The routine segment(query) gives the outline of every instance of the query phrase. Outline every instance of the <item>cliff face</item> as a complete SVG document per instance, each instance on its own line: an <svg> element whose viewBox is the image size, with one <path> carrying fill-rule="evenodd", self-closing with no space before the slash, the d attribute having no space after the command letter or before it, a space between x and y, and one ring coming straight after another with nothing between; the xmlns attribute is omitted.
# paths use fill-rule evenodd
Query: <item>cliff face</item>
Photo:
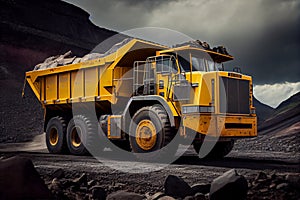
<svg viewBox="0 0 300 200"><path fill-rule="evenodd" d="M26 88L26 98L22 99L21 94L25 73L27 71L32 70L35 65L43 61L47 57L64 53L70 50L77 56L82 56L88 53L97 45L106 39L117 34L117 32L98 27L91 23L89 19L89 14L80 8L59 0L44 1L40 0L0 0L0 100L0 141L13 141L26 140L27 135L42 133L42 127L43 115L39 103L35 98L29 88ZM117 35L110 43L103 47L103 51L107 50L115 43L124 40L125 36Z"/></svg>

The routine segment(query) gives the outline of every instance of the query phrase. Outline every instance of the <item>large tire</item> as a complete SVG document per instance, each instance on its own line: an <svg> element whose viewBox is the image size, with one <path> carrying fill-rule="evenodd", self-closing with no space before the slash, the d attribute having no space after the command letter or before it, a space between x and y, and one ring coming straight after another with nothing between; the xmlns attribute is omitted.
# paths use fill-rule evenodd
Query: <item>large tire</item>
<svg viewBox="0 0 300 200"><path fill-rule="evenodd" d="M83 115L76 115L70 121L67 128L67 137L66 135L67 141L67 145L69 150L71 154L78 155L84 155L88 153L88 151L85 145L88 145L94 142L95 142L94 137L94 136L97 132L97 128L96 130L97 125L94 123L87 117Z"/></svg>
<svg viewBox="0 0 300 200"><path fill-rule="evenodd" d="M229 140L231 141L221 142L217 142L211 151L205 157L205 158L210 159L220 159L224 157L228 154L229 154L232 149L234 145L234 140ZM198 142L194 142L193 144L195 151L199 154L200 149L202 145L202 143Z"/></svg>
<svg viewBox="0 0 300 200"><path fill-rule="evenodd" d="M48 123L46 129L46 144L49 152L54 154L67 153L66 134L66 130L67 124L65 119L59 116L57 116L52 118L51 118Z"/></svg>
<svg viewBox="0 0 300 200"><path fill-rule="evenodd" d="M170 143L174 136L172 132L170 122L167 113L161 105L154 105L152 106L144 107L137 111L135 115L134 115L130 124L130 133L129 139L131 148L134 153L144 153L153 152L161 149ZM157 155L155 154L151 154L151 157L142 156L138 156L139 159L143 157L143 160L149 160L153 161L158 159L158 156L162 156L163 152L164 151L160 151ZM176 152L177 148L173 150Z"/></svg>

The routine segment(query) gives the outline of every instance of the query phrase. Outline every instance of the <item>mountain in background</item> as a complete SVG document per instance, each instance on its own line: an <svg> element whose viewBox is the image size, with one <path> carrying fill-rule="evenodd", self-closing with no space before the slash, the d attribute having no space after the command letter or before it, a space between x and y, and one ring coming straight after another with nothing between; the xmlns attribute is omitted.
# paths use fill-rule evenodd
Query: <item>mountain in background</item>
<svg viewBox="0 0 300 200"><path fill-rule="evenodd" d="M261 123L259 127L259 131L261 134L265 134L270 133L279 134L279 132L292 134L290 133L299 133L300 129L300 92L296 93L298 94L295 94L288 99L282 102L266 120Z"/></svg>
<svg viewBox="0 0 300 200"><path fill-rule="evenodd" d="M0 142L4 141L13 142L30 139L34 135L42 133L43 121L43 113L40 104L33 94L29 87L25 88L25 98L21 97L24 80L26 71L32 70L36 64L43 62L47 57L63 54L70 50L74 53L72 54L80 57L90 52L95 46L109 38L114 38L101 46L104 53L107 50L115 43L122 41L126 36L117 33L117 32L96 26L89 19L89 14L80 8L62 1L58 0L45 1L41 0L0 0L0 101Z"/></svg>
<svg viewBox="0 0 300 200"><path fill-rule="evenodd" d="M293 109L297 109L299 107L300 103L300 92L297 93L293 95L289 98L281 103L279 105L276 109L275 115L276 113L276 115L281 113L284 112L289 111Z"/></svg>
<svg viewBox="0 0 300 200"><path fill-rule="evenodd" d="M256 109L257 119L258 117L257 121L258 119L258 124L260 124L267 119L274 113L275 109L267 105L262 103L259 101L254 97L253 98L253 104Z"/></svg>

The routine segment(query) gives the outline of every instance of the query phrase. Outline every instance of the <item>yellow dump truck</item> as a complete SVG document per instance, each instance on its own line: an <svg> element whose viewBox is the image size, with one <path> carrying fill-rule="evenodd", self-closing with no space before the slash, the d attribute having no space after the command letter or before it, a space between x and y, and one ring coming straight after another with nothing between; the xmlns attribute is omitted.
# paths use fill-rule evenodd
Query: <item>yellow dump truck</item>
<svg viewBox="0 0 300 200"><path fill-rule="evenodd" d="M257 123L252 94L252 78L237 71L224 71L223 62L229 61L234 58L221 47L211 49L204 43L198 42L169 47L138 39L129 39L117 48L104 54L95 54L86 59L69 58L68 62L52 61L48 59L48 67L37 66L35 70L26 73L26 79L45 111L45 121L46 143L50 153L61 153L67 151L76 155L87 153L86 140L92 140L96 144L95 137L89 137L99 132L103 133L110 141L124 149L138 153L152 152L161 149L169 144L176 135L183 139L192 137L192 144L198 153L205 138L218 139L216 145L207 156L216 157L222 157L230 152L236 139L252 137L257 136ZM92 120L89 114L81 108L87 107L91 104L97 120Z"/></svg>

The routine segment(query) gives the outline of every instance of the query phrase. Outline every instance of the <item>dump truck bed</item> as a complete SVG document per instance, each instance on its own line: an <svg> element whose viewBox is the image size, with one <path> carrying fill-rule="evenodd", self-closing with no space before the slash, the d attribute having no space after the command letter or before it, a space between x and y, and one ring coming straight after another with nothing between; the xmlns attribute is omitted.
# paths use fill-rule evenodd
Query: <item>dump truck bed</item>
<svg viewBox="0 0 300 200"><path fill-rule="evenodd" d="M26 79L35 94L43 105L59 104L100 100L107 100L113 103L114 99L113 89L116 85L118 80L120 80L120 74L123 74L132 68L134 61L139 60L145 60L147 57L155 55L156 51L168 48L164 46L136 39L133 39L114 52L104 57L74 64L32 71L26 73Z"/></svg>

